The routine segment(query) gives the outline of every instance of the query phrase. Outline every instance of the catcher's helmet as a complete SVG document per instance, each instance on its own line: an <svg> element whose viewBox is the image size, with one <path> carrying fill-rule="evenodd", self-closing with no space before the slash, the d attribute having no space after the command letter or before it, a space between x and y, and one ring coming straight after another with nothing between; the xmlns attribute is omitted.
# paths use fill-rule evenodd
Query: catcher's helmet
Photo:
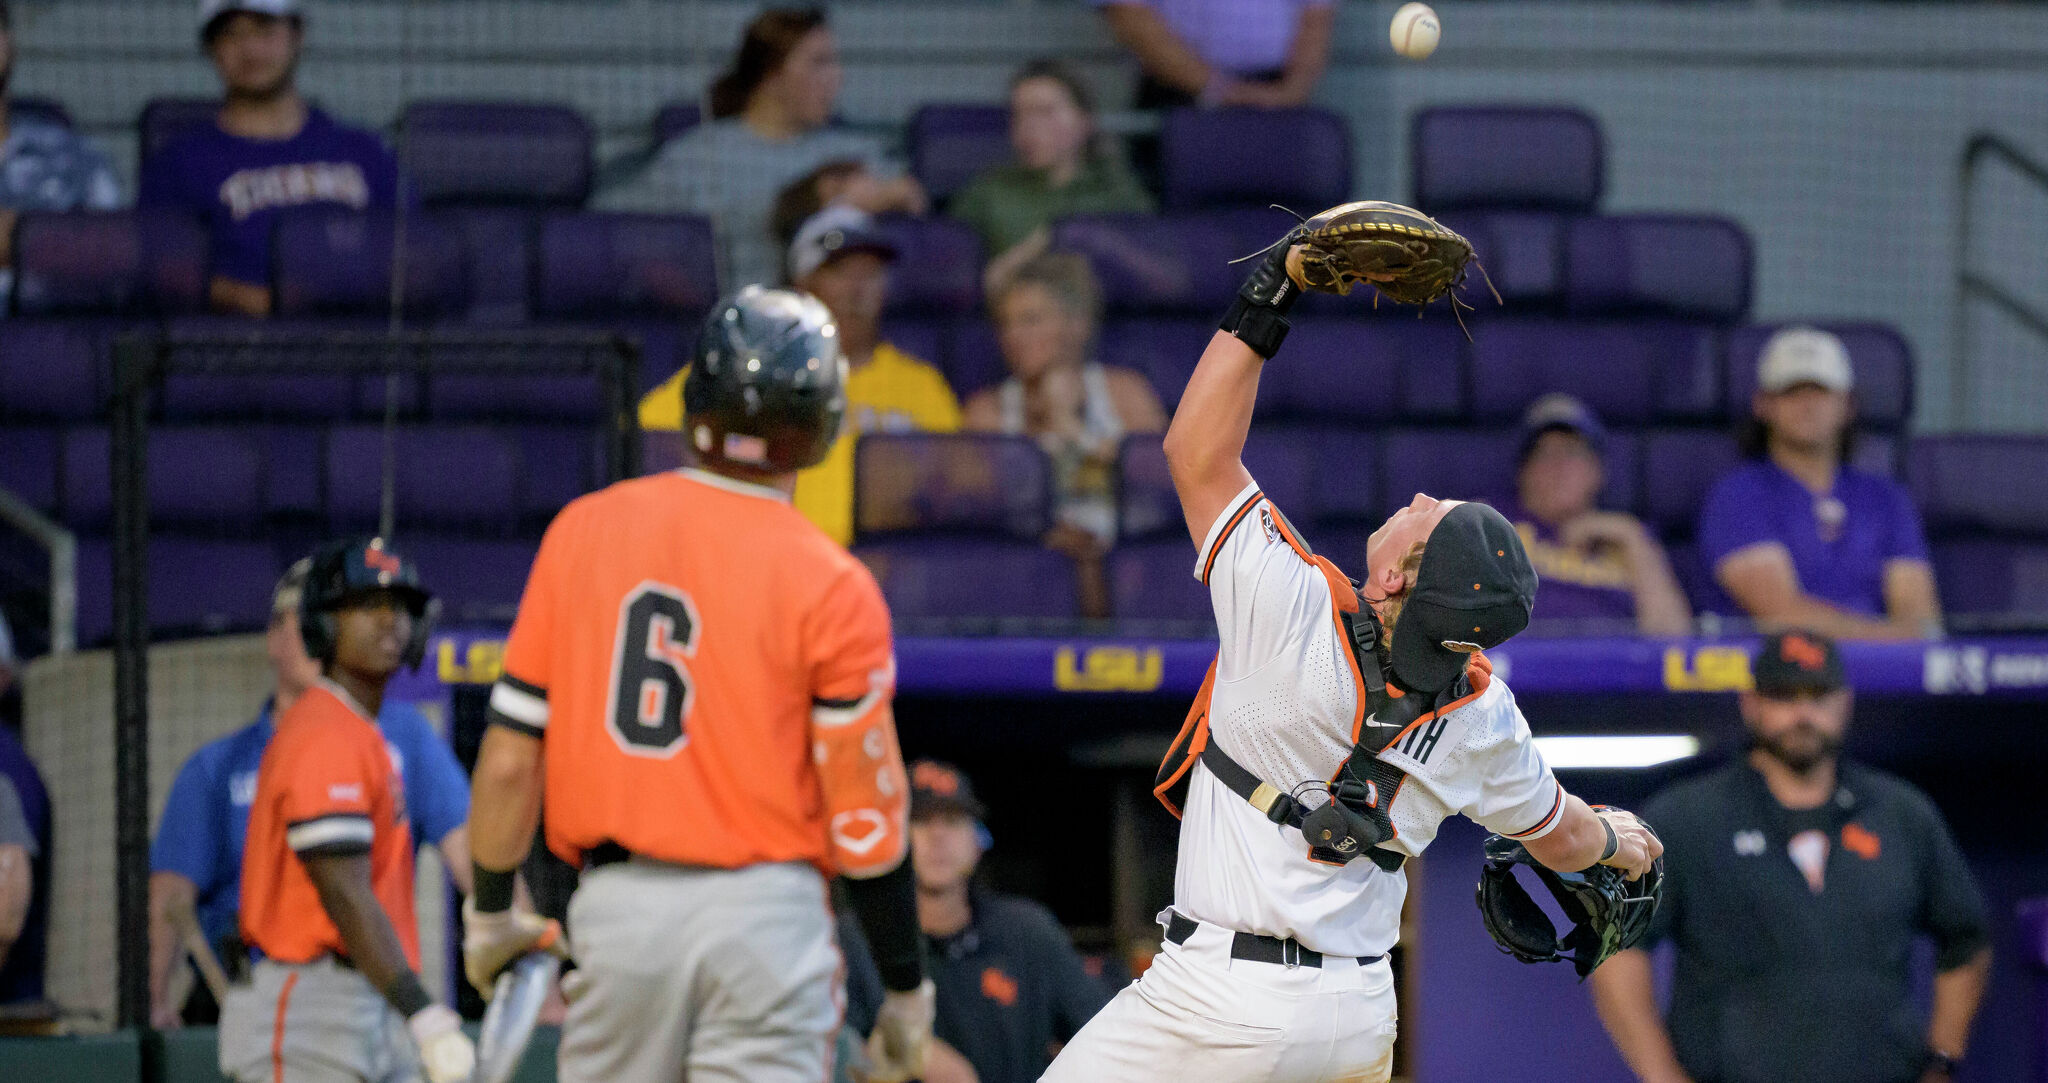
<svg viewBox="0 0 2048 1083"><path fill-rule="evenodd" d="M838 436L845 414L846 362L830 312L819 300L800 292L749 285L719 304L705 323L683 391L685 432L703 461L765 475L786 473L820 463Z"/></svg>
<svg viewBox="0 0 2048 1083"><path fill-rule="evenodd" d="M439 604L422 585L416 566L390 549L381 538L355 538L327 542L313 554L299 605L300 630L309 656L324 663L331 660L337 645L338 629L335 611L360 596L386 590L401 600L413 617L412 631L401 658L406 666L416 666L423 657Z"/></svg>
<svg viewBox="0 0 2048 1083"><path fill-rule="evenodd" d="M1663 864L1660 856L1638 880L1630 883L1621 869L1599 864L1578 872L1561 872L1544 867L1518 841L1494 834L1484 842L1485 859L1476 893L1485 926L1501 950L1527 963L1570 960L1582 980L1614 953L1636 946L1648 932L1661 898ZM1531 867L1575 926L1560 939L1555 926L1512 873L1517 864Z"/></svg>

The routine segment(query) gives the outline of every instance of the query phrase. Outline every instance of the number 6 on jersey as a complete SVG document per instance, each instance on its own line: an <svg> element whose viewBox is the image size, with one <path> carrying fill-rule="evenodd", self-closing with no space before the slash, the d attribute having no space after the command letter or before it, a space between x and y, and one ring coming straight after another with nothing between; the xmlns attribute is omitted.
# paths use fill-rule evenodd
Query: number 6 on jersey
<svg viewBox="0 0 2048 1083"><path fill-rule="evenodd" d="M667 759L686 743L686 723L694 698L687 661L696 654L700 624L693 600L677 588L650 580L643 582L623 598L613 657L613 680L607 712L608 728L621 749L631 755Z"/></svg>

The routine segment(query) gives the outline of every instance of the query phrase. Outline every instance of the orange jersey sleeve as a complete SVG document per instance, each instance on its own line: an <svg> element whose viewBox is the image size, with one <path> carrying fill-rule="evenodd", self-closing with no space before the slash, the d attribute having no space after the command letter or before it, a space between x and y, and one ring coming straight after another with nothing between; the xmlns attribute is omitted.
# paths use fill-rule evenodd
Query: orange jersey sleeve
<svg viewBox="0 0 2048 1083"><path fill-rule="evenodd" d="M835 869L843 875L863 879L889 872L902 861L907 847L907 780L893 721L895 666L888 610L877 585L866 567L852 563L842 571L820 603L807 616L803 631L811 674L813 746Z"/></svg>

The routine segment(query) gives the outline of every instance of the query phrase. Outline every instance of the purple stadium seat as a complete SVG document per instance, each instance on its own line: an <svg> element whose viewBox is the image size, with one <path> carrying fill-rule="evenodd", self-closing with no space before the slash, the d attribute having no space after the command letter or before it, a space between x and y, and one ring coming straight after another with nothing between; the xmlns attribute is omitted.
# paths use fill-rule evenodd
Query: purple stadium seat
<svg viewBox="0 0 2048 1083"><path fill-rule="evenodd" d="M1340 115L1317 107L1276 108L1179 108L1167 114L1161 138L1164 210L1177 211L1236 206L1264 208L1273 203L1298 206L1306 213L1346 200L1351 190L1352 153L1348 126Z"/></svg>
<svg viewBox="0 0 2048 1083"><path fill-rule="evenodd" d="M273 425L248 433L260 449L267 473L265 504L271 514L310 522L322 513L324 433L315 427L303 425Z"/></svg>
<svg viewBox="0 0 2048 1083"><path fill-rule="evenodd" d="M1257 407L1262 420L1283 417L1357 421L1430 418L1461 418L1465 412L1466 371L1463 337L1451 319L1341 319L1307 316L1297 318L1288 339L1287 355L1301 362L1266 368Z"/></svg>
<svg viewBox="0 0 2048 1083"><path fill-rule="evenodd" d="M972 229L954 220L937 217L888 216L876 224L897 246L900 258L891 266L888 311L892 314L922 314L959 317L974 313L981 301L982 246Z"/></svg>
<svg viewBox="0 0 2048 1083"><path fill-rule="evenodd" d="M141 111L138 122L140 161L146 165L152 157L166 146L197 128L214 124L222 105L221 100L216 98L159 97L149 100Z"/></svg>
<svg viewBox="0 0 2048 1083"><path fill-rule="evenodd" d="M1740 464L1742 455L1732 434L1722 429L1653 430L1642 435L1643 489L1641 507L1646 523L1666 537L1690 537L1696 532L1698 516L1709 490L1720 477Z"/></svg>
<svg viewBox="0 0 2048 1083"><path fill-rule="evenodd" d="M1197 361L1214 331L1214 324L1178 317L1117 319L1105 324L1098 338L1097 357L1103 364L1132 368L1144 374L1169 411L1176 406Z"/></svg>
<svg viewBox="0 0 2048 1083"><path fill-rule="evenodd" d="M1481 106L1431 108L1418 111L1411 125L1412 194L1418 208L1434 215L1464 208L1517 208L1588 212L1596 208L1603 190L1604 148L1601 130L1592 116L1574 109L1545 107Z"/></svg>
<svg viewBox="0 0 2048 1083"><path fill-rule="evenodd" d="M518 496L519 450L503 431L479 428L439 427L399 429L394 435L394 480L396 523L401 532L418 527L510 528L520 509ZM379 426L344 426L329 430L326 452L327 505L330 524L335 530L363 530L377 525L382 497L385 435Z"/></svg>
<svg viewBox="0 0 2048 1083"><path fill-rule="evenodd" d="M1193 576L1196 554L1192 541L1184 537L1117 546L1107 557L1105 571L1111 598L1111 611L1118 620L1165 620L1194 622L1214 619L1209 592Z"/></svg>
<svg viewBox="0 0 2048 1083"><path fill-rule="evenodd" d="M1283 511L1315 542L1331 523L1366 523L1375 527L1395 506L1381 487L1383 452L1376 431L1360 427L1316 426L1277 429L1309 448L1315 468L1313 504L1296 508L1283 506ZM1254 440L1265 438L1266 426L1254 426Z"/></svg>
<svg viewBox="0 0 2048 1083"><path fill-rule="evenodd" d="M895 618L1072 619L1079 615L1076 575L1071 560L1034 542L957 538L909 538L861 544L854 552L875 573Z"/></svg>
<svg viewBox="0 0 2048 1083"><path fill-rule="evenodd" d="M1819 322L1811 324L1839 336L1849 353L1856 384L1854 394L1860 423L1883 428L1901 428L1910 419L1913 405L1914 379L1911 348L1891 325L1862 322ZM1729 415L1739 421L1751 416L1758 361L1765 342L1775 333L1790 323L1738 327L1729 334L1727 369Z"/></svg>
<svg viewBox="0 0 2048 1083"><path fill-rule="evenodd" d="M1721 404L1721 334L1708 326L1670 321L1589 322L1497 317L1473 321L1474 412L1486 420L1515 420L1537 396L1554 391L1570 392L1585 401L1610 425L1636 423L1661 417L1705 419L1719 417Z"/></svg>
<svg viewBox="0 0 2048 1083"><path fill-rule="evenodd" d="M600 213L548 215L541 222L534 312L548 319L599 319L635 315L675 317L706 312L718 298L710 222L700 217Z"/></svg>
<svg viewBox="0 0 2048 1083"><path fill-rule="evenodd" d="M265 514L268 485L262 445L245 430L220 427L187 428L154 426L149 434L145 467L151 528L206 528L244 534L260 524ZM75 530L99 530L112 521L109 436L106 428L76 428L66 433L63 454L63 509L65 522Z"/></svg>
<svg viewBox="0 0 2048 1083"><path fill-rule="evenodd" d="M942 356L919 355L938 364L963 405L977 391L1001 384L1009 375L992 322L986 318L970 317L949 322L944 338L945 346ZM1106 327L1103 338L1098 343L1098 357L1106 363L1143 367L1123 354L1121 347L1111 344Z"/></svg>
<svg viewBox="0 0 2048 1083"><path fill-rule="evenodd" d="M283 366L274 370L246 373L183 371L165 375L159 398L165 417L174 420L314 420L343 418L364 408L368 393L358 385L374 380L381 394L383 378L293 372ZM185 316L165 322L167 333L179 337L260 336L274 334L355 332L382 333L389 323L382 319L323 320L274 318L256 324L242 316ZM289 363L294 357L288 347L274 347L253 353L274 353L280 362Z"/></svg>
<svg viewBox="0 0 2048 1083"><path fill-rule="evenodd" d="M2020 614L2035 622L2048 615L2048 538L1953 538L1932 542L1932 555L1942 607L1948 614Z"/></svg>
<svg viewBox="0 0 2048 1083"><path fill-rule="evenodd" d="M481 421L515 419L595 421L605 414L596 374L553 373L521 375L508 370L435 374L427 378L427 414L440 421ZM581 357L584 351L570 351L570 356Z"/></svg>
<svg viewBox="0 0 2048 1083"><path fill-rule="evenodd" d="M278 316L338 316L388 314L392 307L392 267L399 223L395 213L384 209L361 212L335 207L308 207L282 215L273 234L273 282ZM405 216L402 313L423 318L461 313L467 304L464 252L459 234L434 213L412 213Z"/></svg>
<svg viewBox="0 0 2048 1083"><path fill-rule="evenodd" d="M875 434L861 437L856 449L855 535L863 540L896 534L977 534L1036 542L1050 526L1052 501L1051 464L1035 441L1025 437L921 434Z"/></svg>
<svg viewBox="0 0 2048 1083"><path fill-rule="evenodd" d="M1137 215L1091 215L1070 217L1055 223L1052 233L1053 247L1087 255L1101 285L1105 306L1113 313L1146 312L1200 313L1212 319L1227 307L1248 270L1229 261L1264 250L1294 222L1280 211L1268 210L1203 211L1159 216Z"/></svg>
<svg viewBox="0 0 2048 1083"><path fill-rule="evenodd" d="M1920 437L1912 443L1908 473L1911 488L1928 529L1936 533L1985 532L2016 533L2048 537L2048 437L1983 435Z"/></svg>
<svg viewBox="0 0 2048 1083"><path fill-rule="evenodd" d="M202 310L208 266L208 240L199 223L181 214L164 210L23 215L16 227L14 311L26 315L63 315L82 314L165 315Z"/></svg>
<svg viewBox="0 0 2048 1083"><path fill-rule="evenodd" d="M1383 472L1386 513L1408 503L1418 491L1439 499L1497 501L1512 493L1516 451L1520 438L1518 430L1510 428L1483 429L1397 430L1385 434Z"/></svg>
<svg viewBox="0 0 2048 1083"><path fill-rule="evenodd" d="M9 97L6 103L10 120L33 120L55 125L68 129L73 127L72 117L62 103L50 98L29 96Z"/></svg>
<svg viewBox="0 0 2048 1083"><path fill-rule="evenodd" d="M983 104L926 104L912 112L906 135L910 171L936 200L947 200L983 170L1009 162L1013 154L1009 139L1009 119L1007 106Z"/></svg>
<svg viewBox="0 0 2048 1083"><path fill-rule="evenodd" d="M1578 218L1568 225L1565 244L1568 305L1578 315L1642 314L1734 322L1747 314L1751 299L1753 252L1747 233L1731 219L1704 216L1634 215Z"/></svg>
<svg viewBox="0 0 2048 1083"><path fill-rule="evenodd" d="M74 320L0 320L0 415L17 424L21 419L86 420L99 416L104 404L104 377L111 374L105 363L107 346L93 323Z"/></svg>
<svg viewBox="0 0 2048 1083"><path fill-rule="evenodd" d="M61 437L57 429L12 424L0 427L0 487L34 507L47 513L55 508L57 500Z"/></svg>
<svg viewBox="0 0 2048 1083"><path fill-rule="evenodd" d="M152 638L258 630L267 624L272 590L284 566L270 542L221 540L161 535L152 537L147 548L147 596L148 622ZM81 647L105 643L113 633L111 544L106 538L81 538L78 556L78 636Z"/></svg>
<svg viewBox="0 0 2048 1083"><path fill-rule="evenodd" d="M894 316L885 318L882 330L882 339L912 357L935 365L944 373L948 368L955 321L943 318Z"/></svg>
<svg viewBox="0 0 2048 1083"><path fill-rule="evenodd" d="M680 468L688 463L688 443L680 431L643 431L641 435L641 461L633 472L634 476L642 476Z"/></svg>
<svg viewBox="0 0 2048 1083"><path fill-rule="evenodd" d="M1134 541L1160 536L1185 535L1186 526L1162 448L1162 437L1154 433L1126 437L1118 457L1119 538ZM1319 495L1315 482L1320 466L1316 459L1318 449L1311 438L1291 429L1260 428L1253 431L1244 452L1245 465L1267 498L1293 519L1305 521L1315 512Z"/></svg>
<svg viewBox="0 0 2048 1083"><path fill-rule="evenodd" d="M1696 546L1690 543L1666 544L1666 554L1674 575L1695 613L1720 613L1726 615L1739 616L1733 604L1715 581Z"/></svg>
<svg viewBox="0 0 2048 1083"><path fill-rule="evenodd" d="M702 121L702 107L697 101L673 101L662 106L655 115L652 127L653 141L657 146L670 140L678 138L698 126Z"/></svg>
<svg viewBox="0 0 2048 1083"><path fill-rule="evenodd" d="M1472 243L1479 266L1470 270L1464 296L1474 306L1493 307L1493 298L1486 285L1489 281L1506 305L1518 312L1562 306L1565 298L1565 215L1550 211L1468 210L1445 215L1442 222L1463 234Z"/></svg>
<svg viewBox="0 0 2048 1083"><path fill-rule="evenodd" d="M522 457L521 513L533 523L546 523L570 501L598 487L602 476L601 439L591 426L523 426L512 434Z"/></svg>
<svg viewBox="0 0 2048 1083"><path fill-rule="evenodd" d="M401 169L426 203L510 203L580 207L590 194L593 170L593 135L589 124L579 112L567 105L476 101L417 101L406 105L400 119Z"/></svg>
<svg viewBox="0 0 2048 1083"><path fill-rule="evenodd" d="M532 211L515 207L455 207L441 211L439 217L460 239L470 296L464 323L506 325L522 323L528 319L533 270L535 222Z"/></svg>
<svg viewBox="0 0 2048 1083"><path fill-rule="evenodd" d="M401 527L394 540L399 551L417 563L423 583L443 601L445 618L454 621L508 621L515 615L538 545L536 540L492 540L433 532L409 531L403 528L401 515Z"/></svg>
<svg viewBox="0 0 2048 1083"><path fill-rule="evenodd" d="M1850 461L1855 468L1888 477L1899 477L1903 466L1903 457L1901 445L1904 441L1903 437L1889 432L1858 432L1854 444Z"/></svg>

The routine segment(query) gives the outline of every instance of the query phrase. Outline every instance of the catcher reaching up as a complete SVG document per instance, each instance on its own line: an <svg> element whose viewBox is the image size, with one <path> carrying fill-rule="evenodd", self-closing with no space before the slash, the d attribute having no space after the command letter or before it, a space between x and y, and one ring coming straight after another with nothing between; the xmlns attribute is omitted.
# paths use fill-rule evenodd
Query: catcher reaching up
<svg viewBox="0 0 2048 1083"><path fill-rule="evenodd" d="M1537 582L1515 530L1490 506L1418 495L1370 536L1359 583L1310 548L1241 463L1261 369L1288 333L1286 314L1304 287L1342 293L1360 279L1400 300L1424 303L1455 286L1470 248L1445 230L1357 259L1340 224L1380 222L1357 235L1395 239L1394 226L1426 232L1435 223L1395 204L1351 204L1316 217L1272 247L1247 279L1195 369L1166 438L1166 453L1197 555L1193 574L1209 587L1220 635L1220 654L1161 770L1155 794L1183 820L1173 905L1160 915L1166 941L1148 973L1118 996L1071 1041L1042 1079L1053 1081L1388 1080L1397 1015L1388 952L1398 938L1407 859L1426 849L1443 819L1458 813L1516 841L1545 868L1576 871L1607 864L1633 880L1653 868L1662 846L1629 812L1589 807L1555 781L1508 689L1483 654L1526 626Z"/></svg>
<svg viewBox="0 0 2048 1083"><path fill-rule="evenodd" d="M1363 201L1338 205L1302 222L1300 227L1283 239L1286 274L1297 287L1346 296L1357 282L1365 282L1393 302L1424 308L1439 297L1447 297L1462 330L1462 310L1471 308L1458 294L1466 279L1468 263L1486 274L1467 239L1414 208L1382 201ZM1500 302L1488 278L1488 288Z"/></svg>

